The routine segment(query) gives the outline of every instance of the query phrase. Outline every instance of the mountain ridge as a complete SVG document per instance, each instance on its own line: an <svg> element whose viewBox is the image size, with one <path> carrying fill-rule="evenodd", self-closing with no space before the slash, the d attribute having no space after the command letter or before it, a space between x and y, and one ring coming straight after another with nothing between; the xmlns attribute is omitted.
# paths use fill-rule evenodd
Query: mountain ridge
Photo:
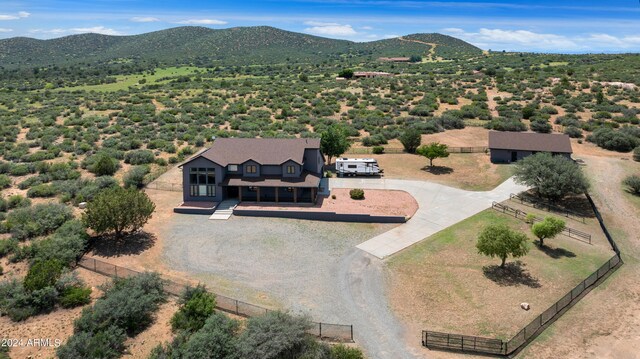
<svg viewBox="0 0 640 359"><path fill-rule="evenodd" d="M43 40L26 37L17 37L0 40L0 66L7 67L62 65L80 62L101 62L119 59L142 59L164 63L186 63L196 61L208 62L237 63L244 59L248 63L276 63L291 59L301 62L316 62L330 58L337 59L346 54L359 57L418 55L428 53L428 46L415 43L403 43L396 38L365 42L333 39L284 30L268 26L238 27L222 29L213 29L197 26L182 26L135 35L107 35L91 33L78 34ZM431 34L413 34L404 36L408 38L415 37L426 38L437 44L442 56L455 58L482 52L477 47L450 36L435 33Z"/></svg>

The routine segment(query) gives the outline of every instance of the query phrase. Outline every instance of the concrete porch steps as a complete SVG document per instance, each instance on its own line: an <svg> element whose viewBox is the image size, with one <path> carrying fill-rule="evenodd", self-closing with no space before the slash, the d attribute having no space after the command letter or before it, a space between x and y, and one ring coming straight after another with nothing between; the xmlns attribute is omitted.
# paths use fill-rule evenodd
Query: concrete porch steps
<svg viewBox="0 0 640 359"><path fill-rule="evenodd" d="M209 218L211 220L226 220L230 218L233 213L233 211L239 202L237 199L229 199L221 202L217 207L215 211Z"/></svg>

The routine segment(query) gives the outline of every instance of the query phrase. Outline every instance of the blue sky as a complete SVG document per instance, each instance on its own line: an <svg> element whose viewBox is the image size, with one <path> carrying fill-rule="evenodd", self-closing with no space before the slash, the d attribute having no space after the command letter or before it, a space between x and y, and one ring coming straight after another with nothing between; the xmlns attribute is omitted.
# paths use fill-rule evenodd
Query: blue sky
<svg viewBox="0 0 640 359"><path fill-rule="evenodd" d="M562 1L518 1L496 0L479 1L357 0L297 0L291 1L269 0L232 1L222 0L209 1L123 0L28 0L0 0L0 38L23 36L45 39L87 32L92 32L115 35L131 35L183 25L196 25L217 28L264 25L321 36L359 41L370 41L414 33L437 32L451 35L470 42L484 49L516 51L579 53L588 52L640 52L640 4L638 0Z"/></svg>

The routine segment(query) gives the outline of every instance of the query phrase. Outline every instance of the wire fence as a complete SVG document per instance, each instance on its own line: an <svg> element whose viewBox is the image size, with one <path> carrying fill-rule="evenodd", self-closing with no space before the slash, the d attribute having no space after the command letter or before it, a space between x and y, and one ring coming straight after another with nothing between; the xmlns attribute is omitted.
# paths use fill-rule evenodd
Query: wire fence
<svg viewBox="0 0 640 359"><path fill-rule="evenodd" d="M488 153L488 147L448 147L448 153ZM351 148L347 150L346 154L373 154L373 147L361 147L357 148ZM383 153L388 154L398 154L405 153L405 150L402 148L385 148Z"/></svg>
<svg viewBox="0 0 640 359"><path fill-rule="evenodd" d="M492 202L492 208L497 211L514 216L516 218L525 221L541 222L543 220L541 218L534 216L530 216L525 212L497 202ZM565 227L561 233L562 234L574 239L575 239L591 244L591 234L586 233L569 227Z"/></svg>
<svg viewBox="0 0 640 359"><path fill-rule="evenodd" d="M592 289L598 286L609 275L619 268L623 263L619 249L609 232L595 204L589 194L585 194L610 245L615 253L610 259L551 306L535 318L508 341L497 339L478 337L422 330L422 345L429 348L494 355L513 355L521 350L532 341L552 323L559 318L569 309L586 295Z"/></svg>
<svg viewBox="0 0 640 359"><path fill-rule="evenodd" d="M216 294L216 308L223 311L236 315L249 318L263 315L273 310L256 305L248 303L222 295ZM312 328L306 332L322 339L339 342L353 342L353 325L336 324L317 322L312 322ZM97 273L114 278L125 278L141 274L140 272L112 264L90 257L84 256L78 261L78 266ZM181 296L187 284L177 282L164 278L164 284L163 288L166 293L176 296Z"/></svg>
<svg viewBox="0 0 640 359"><path fill-rule="evenodd" d="M181 192L183 191L183 187L181 183L174 183L157 181L153 181L145 186L145 188L150 189L168 191L177 192Z"/></svg>
<svg viewBox="0 0 640 359"><path fill-rule="evenodd" d="M520 203L537 209L541 209L561 215L567 218L581 222L586 223L585 217L575 212L562 208L558 207L546 202L538 201L532 199L528 197L517 194L510 193L510 200L515 201Z"/></svg>

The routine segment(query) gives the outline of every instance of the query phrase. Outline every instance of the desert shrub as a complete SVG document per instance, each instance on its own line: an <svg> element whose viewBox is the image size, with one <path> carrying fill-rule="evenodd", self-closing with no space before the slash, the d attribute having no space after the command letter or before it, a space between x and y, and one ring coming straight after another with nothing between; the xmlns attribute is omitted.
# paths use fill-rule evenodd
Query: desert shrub
<svg viewBox="0 0 640 359"><path fill-rule="evenodd" d="M124 159L125 163L136 165L149 164L154 162L155 156L152 151L146 150L133 150L125 153Z"/></svg>
<svg viewBox="0 0 640 359"><path fill-rule="evenodd" d="M14 239L2 239L4 240L0 240L0 258L1 258L11 253L17 249L18 247L18 241Z"/></svg>
<svg viewBox="0 0 640 359"><path fill-rule="evenodd" d="M40 184L31 188L27 191L27 197L31 198L44 197L51 197L56 196L57 192L55 188L52 184Z"/></svg>
<svg viewBox="0 0 640 359"><path fill-rule="evenodd" d="M214 295L208 292L204 286L200 285L196 287L187 287L180 300L181 308L174 315L171 320L172 331L184 330L194 332L200 329L204 324L207 319L214 311L216 302Z"/></svg>
<svg viewBox="0 0 640 359"><path fill-rule="evenodd" d="M8 209L27 207L31 206L31 200L20 195L13 195L8 198L7 203Z"/></svg>
<svg viewBox="0 0 640 359"><path fill-rule="evenodd" d="M29 302L30 300L31 307L35 309L35 313L33 314L47 313L54 309L55 306L58 301L59 294L55 287L51 286L48 286L41 289L35 290L30 293Z"/></svg>
<svg viewBox="0 0 640 359"><path fill-rule="evenodd" d="M122 329L114 325L112 325L97 333L83 332L77 333L70 337L65 345L59 347L56 351L57 356L61 359L95 358L108 359L120 358L125 349L124 343L126 339L126 334Z"/></svg>
<svg viewBox="0 0 640 359"><path fill-rule="evenodd" d="M0 276L4 274L4 269L0 264Z"/></svg>
<svg viewBox="0 0 640 359"><path fill-rule="evenodd" d="M237 348L238 342L237 334L240 326L238 321L230 318L223 314L219 313L214 313L206 319L201 328L190 337L181 350L183 358L209 358L240 359Z"/></svg>
<svg viewBox="0 0 640 359"><path fill-rule="evenodd" d="M118 160L111 158L108 154L102 153L95 156L98 157L94 160L92 165L88 166L88 170L93 173L97 176L112 176L118 169Z"/></svg>
<svg viewBox="0 0 640 359"><path fill-rule="evenodd" d="M43 261L55 259L66 265L76 262L84 253L88 243L89 237L82 222L78 220L72 220L67 222L57 229L53 235L46 239L36 242L32 245L33 249L33 256L35 261Z"/></svg>
<svg viewBox="0 0 640 359"><path fill-rule="evenodd" d="M124 186L127 187L140 188L144 187L145 181L145 177L150 171L149 167L145 165L137 166L130 169L125 175L123 180L124 182Z"/></svg>
<svg viewBox="0 0 640 359"><path fill-rule="evenodd" d="M572 138L582 138L583 136L582 130L580 128L572 126L570 126L565 128L564 133L565 134Z"/></svg>
<svg viewBox="0 0 640 359"><path fill-rule="evenodd" d="M388 142L386 138L383 135L379 134L375 134L377 135L369 136L362 138L362 145L368 147L373 146L377 146L383 144L387 144Z"/></svg>
<svg viewBox="0 0 640 359"><path fill-rule="evenodd" d="M25 289L22 283L14 279L13 280L0 282L0 314L9 316L12 321L22 321L36 314L37 313L37 309L31 305L31 298L29 293Z"/></svg>
<svg viewBox="0 0 640 359"><path fill-rule="evenodd" d="M465 128L464 120L462 118L454 116L450 114L444 114L439 117L435 117L433 121L440 126L445 129L461 129Z"/></svg>
<svg viewBox="0 0 640 359"><path fill-rule="evenodd" d="M364 355L359 348L349 347L342 344L338 344L331 347L331 359L364 359Z"/></svg>
<svg viewBox="0 0 640 359"><path fill-rule="evenodd" d="M11 186L12 182L11 178L5 174L0 174L0 190Z"/></svg>
<svg viewBox="0 0 640 359"><path fill-rule="evenodd" d="M552 129L552 127L548 120L541 119L537 119L530 122L530 129L533 131L540 133L551 133Z"/></svg>
<svg viewBox="0 0 640 359"><path fill-rule="evenodd" d="M639 162L640 162L640 147L636 147L633 152L633 160Z"/></svg>
<svg viewBox="0 0 640 359"><path fill-rule="evenodd" d="M351 189L349 193L350 193L351 200L352 199L356 200L360 200L364 199L364 190L362 189L357 188L355 189Z"/></svg>
<svg viewBox="0 0 640 359"><path fill-rule="evenodd" d="M82 217L85 224L99 234L113 232L117 237L121 237L125 231L138 231L151 217L156 205L150 200L146 193L130 188L115 187L101 192L93 201L89 203L87 209Z"/></svg>
<svg viewBox="0 0 640 359"><path fill-rule="evenodd" d="M490 121L483 126L488 129L492 129L498 131L502 131L519 132L527 130L527 125L519 120L515 119L508 119L505 118L501 119L495 119Z"/></svg>
<svg viewBox="0 0 640 359"><path fill-rule="evenodd" d="M58 204L41 204L31 207L25 207L17 209L9 213L7 217L7 225L14 238L23 239L48 234L54 231L67 221L71 219L73 215L70 208L64 205Z"/></svg>
<svg viewBox="0 0 640 359"><path fill-rule="evenodd" d="M23 176L33 172L32 171L28 165L24 164L18 164L13 166L12 166L10 170L10 175L18 177L19 176Z"/></svg>
<svg viewBox="0 0 640 359"><path fill-rule="evenodd" d="M414 128L409 128L401 135L399 139L403 145L406 152L411 153L415 153L416 149L420 146L421 142L421 135L420 131Z"/></svg>
<svg viewBox="0 0 640 359"><path fill-rule="evenodd" d="M384 147L380 146L374 146L372 150L373 154L383 154L384 152Z"/></svg>
<svg viewBox="0 0 640 359"><path fill-rule="evenodd" d="M117 326L129 334L136 334L146 328L153 320L152 314L165 299L162 281L157 273L145 273L136 276L123 279L116 279L111 287L106 287L104 296L97 301L93 307L84 309L81 316L75 323L74 327L75 333L85 332L96 333L106 330L112 326Z"/></svg>
<svg viewBox="0 0 640 359"><path fill-rule="evenodd" d="M587 140L605 149L623 152L628 152L637 147L640 142L638 139L626 133L606 127L602 127L595 130L592 134L587 137Z"/></svg>
<svg viewBox="0 0 640 359"><path fill-rule="evenodd" d="M6 199L2 197L0 197L0 213L4 216L4 213L2 212L6 212L8 209L8 203ZM2 217L0 220L4 220L5 217Z"/></svg>
<svg viewBox="0 0 640 359"><path fill-rule="evenodd" d="M278 312L270 312L262 316L250 318L247 322L246 329L239 337L238 350L241 358L252 359L273 359L285 357L301 357L305 351L308 338L306 331L311 328L309 319L305 317L295 317L286 313Z"/></svg>
<svg viewBox="0 0 640 359"><path fill-rule="evenodd" d="M72 308L83 305L88 304L91 300L90 296L92 291L91 288L87 287L71 286L73 287L67 287L61 294L59 300L60 305L64 308Z"/></svg>
<svg viewBox="0 0 640 359"><path fill-rule="evenodd" d="M31 266L24 280L24 288L29 291L34 291L54 286L62 273L63 265L61 261L53 259L44 261L40 261Z"/></svg>
<svg viewBox="0 0 640 359"><path fill-rule="evenodd" d="M623 182L623 184L629 188L630 192L636 195L640 195L640 176L636 175L633 175L626 177Z"/></svg>

